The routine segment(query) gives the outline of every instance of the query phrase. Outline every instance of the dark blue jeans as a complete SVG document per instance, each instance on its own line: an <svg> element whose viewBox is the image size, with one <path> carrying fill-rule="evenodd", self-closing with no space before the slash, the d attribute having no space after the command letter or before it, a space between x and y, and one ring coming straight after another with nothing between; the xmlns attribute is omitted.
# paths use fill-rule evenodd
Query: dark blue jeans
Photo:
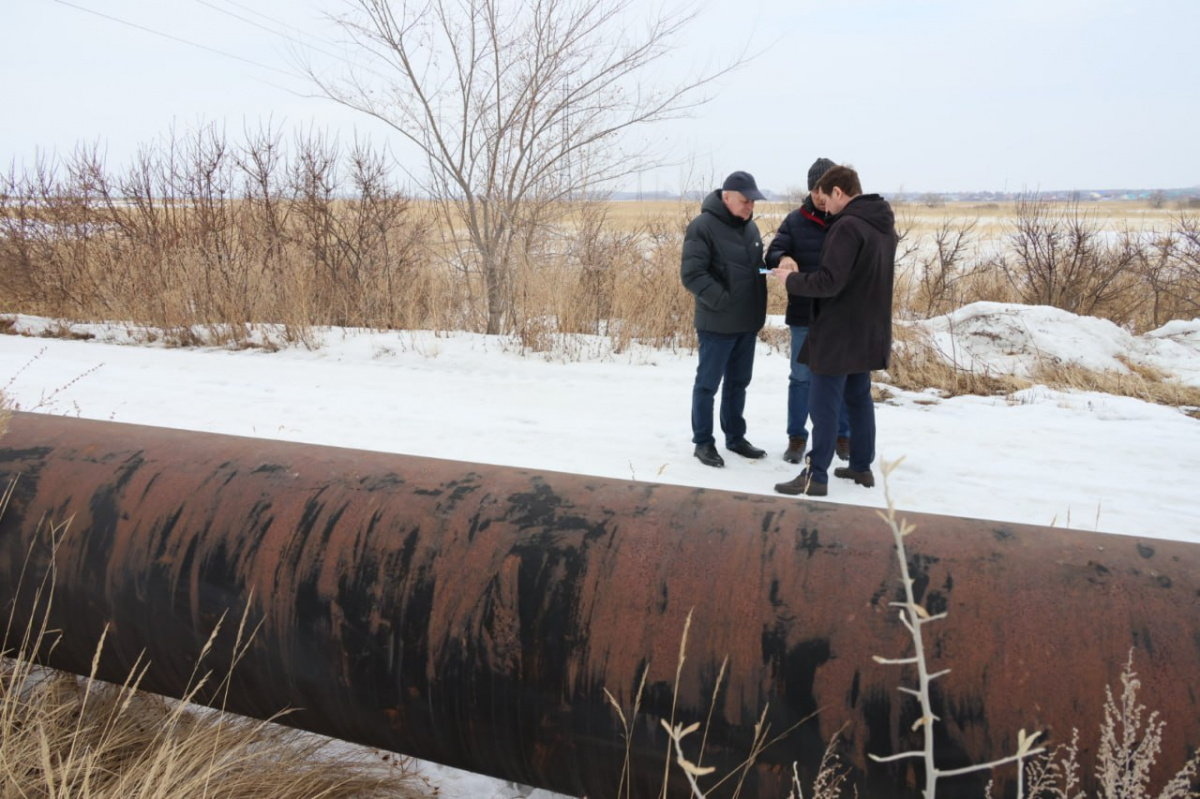
<svg viewBox="0 0 1200 799"><path fill-rule="evenodd" d="M699 361L692 393L692 414L693 444L715 443L713 432L713 418L714 400L717 389L721 386L720 423L727 445L744 439L746 432L744 413L746 390L752 378L757 333L723 334L698 330L699 348Z"/></svg>
<svg viewBox="0 0 1200 799"><path fill-rule="evenodd" d="M808 333L808 326L789 326L791 337L791 365L788 384L787 433L789 437L795 436L808 437L806 427L809 414L811 372L806 365L799 362L798 357ZM850 438L851 430L847 408L844 403L839 415L837 436Z"/></svg>
<svg viewBox="0 0 1200 799"><path fill-rule="evenodd" d="M813 420L813 444L809 462L809 471L813 482L828 483L828 469L834 455L839 413L844 403L853 433L850 440L849 468L856 471L868 471L874 459L876 427L869 372L844 375L811 375L810 414Z"/></svg>

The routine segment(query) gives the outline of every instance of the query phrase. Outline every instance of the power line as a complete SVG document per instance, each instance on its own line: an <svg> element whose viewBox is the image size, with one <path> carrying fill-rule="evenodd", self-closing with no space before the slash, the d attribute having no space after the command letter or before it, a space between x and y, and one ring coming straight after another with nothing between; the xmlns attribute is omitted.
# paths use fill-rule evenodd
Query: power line
<svg viewBox="0 0 1200 799"><path fill-rule="evenodd" d="M268 22L272 23L282 29L288 29L299 34L322 41L327 44L332 45L335 44L329 40L313 36L309 33L295 26L271 16L263 13L247 5L236 0L221 0L224 4L238 8ZM196 0L208 5L210 4L204 0Z"/></svg>
<svg viewBox="0 0 1200 799"><path fill-rule="evenodd" d="M214 4L208 0L194 0L198 3L234 18L307 49L324 55L354 69L369 73L388 81L393 77L368 67L352 62L345 54L335 53L314 45L310 42L292 35L284 29L289 29L309 38L331 46L336 46L333 42L319 37L315 37L287 23L257 11L234 0L223 0L226 4L242 9L277 26L277 29L267 26Z"/></svg>
<svg viewBox="0 0 1200 799"><path fill-rule="evenodd" d="M116 22L123 25L209 52L292 77L299 77L295 73L201 44L98 11L78 5L67 0L55 0L55 2Z"/></svg>
<svg viewBox="0 0 1200 799"><path fill-rule="evenodd" d="M195 0L196 2L220 13L225 14L269 33L305 47L312 47L309 44L279 29L272 28L226 9L213 4L207 0ZM248 11L283 28L291 28L287 24L236 3L230 2L230 4ZM313 48L328 55L332 54Z"/></svg>

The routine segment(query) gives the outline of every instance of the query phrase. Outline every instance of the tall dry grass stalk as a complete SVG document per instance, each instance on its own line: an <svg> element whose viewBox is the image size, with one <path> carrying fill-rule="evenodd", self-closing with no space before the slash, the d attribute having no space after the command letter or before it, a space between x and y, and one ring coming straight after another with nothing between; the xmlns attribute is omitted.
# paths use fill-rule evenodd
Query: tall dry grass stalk
<svg viewBox="0 0 1200 799"><path fill-rule="evenodd" d="M923 762L925 778L924 799L936 799L938 779L980 771L993 771L999 766L1016 763L1015 796L1020 799L1082 799L1079 754L1079 731L1074 728L1070 741L1050 748L1034 745L1042 734L1017 731L1016 753L988 762L946 771L936 767L934 725L940 721L933 705L932 683L951 669L930 673L926 653L933 643L926 640L926 627L946 616L945 612L933 614L917 603L908 566L907 539L917 528L898 516L889 489L889 477L900 465L904 458L882 464L886 509L878 514L892 534L903 593L902 599L889 603L899 609L899 619L910 634L913 654L899 658L875 657L876 662L904 667L917 672L917 686L899 688L920 703L921 715L912 728L922 730L923 748L883 757L869 755L872 761L882 763L914 758ZM1101 799L1186 799L1200 795L1195 789L1200 769L1200 751L1193 754L1156 794L1150 787L1150 776L1159 756L1165 722L1136 700L1140 684L1134 669L1134 652L1132 648L1120 677L1122 689L1118 699L1110 687L1105 687L1104 718L1099 731L1100 743L1096 756L1094 774ZM993 796L991 781L984 795Z"/></svg>
<svg viewBox="0 0 1200 799"><path fill-rule="evenodd" d="M402 765L334 749L332 741L281 726L273 720L260 721L218 712L197 704L196 697L214 681L214 674L199 671L224 622L219 622L197 659L198 666L182 699L176 702L138 690L141 680L154 664L139 660L121 686L102 682L95 678L104 646L104 634L97 645L90 674L84 678L47 669L36 664L51 654L67 631L50 630L47 623L54 592L54 566L33 589L27 624L17 624L17 601L10 602L0 655L0 797L96 799L215 797L238 799L337 797L421 797L413 775ZM241 657L252 636L241 619L234 644L235 661ZM45 534L58 541L70 522L47 528ZM228 690L229 674L217 680L217 696Z"/></svg>
<svg viewBox="0 0 1200 799"><path fill-rule="evenodd" d="M7 429L11 415L11 403L4 391L0 389L0 438L4 435Z"/></svg>
<svg viewBox="0 0 1200 799"><path fill-rule="evenodd" d="M731 795L735 799L740 796L746 779L764 751L793 732L796 728L815 717L816 713L805 716L783 731L773 736L766 718L768 707L764 707L755 728L749 752L737 766L723 775L715 775L716 768L703 766L709 732L728 664L728 658L724 659L715 682L705 721L696 721L686 724L677 720L678 691L682 681L693 612L689 610L681 635L674 676L670 706L667 715L658 721L667 734L660 793L661 799L667 799L671 785L671 765L675 765L682 773L690 795L696 799L704 799L730 781L735 781ZM650 667L648 662L635 693L633 706L627 715L617 698L605 687L604 694L620 720L625 746L625 757L617 797L623 799L631 795L630 766L633 733ZM698 731L702 731L694 763L685 750L683 739ZM824 775L824 780L840 784L836 774ZM712 776L711 784L701 787L700 778ZM834 757L833 769L839 768Z"/></svg>
<svg viewBox="0 0 1200 799"><path fill-rule="evenodd" d="M956 769L944 770L936 765L935 725L941 720L934 709L932 687L935 681L947 674L951 669L930 672L928 651L933 651L932 642L926 641L925 627L947 617L947 612L932 614L916 600L915 581L910 574L905 538L917 529L898 515L890 493L889 476L903 462L902 458L881 464L886 510L877 512L892 534L902 589L902 599L890 602L889 606L897 608L899 621L909 633L912 643L912 654L900 658L875 656L875 662L886 665L894 665L916 672L916 687L902 685L898 690L913 697L919 704L921 715L912 727L912 731L920 730L923 744L921 748L886 756L868 755L873 762L884 763L913 759L923 762L924 780L923 799L935 799L939 778L992 770L1009 763L1017 763L1017 799L1025 799L1023 778L1025 761L1044 752L1044 748L1032 747L1042 732L1027 735L1023 729L1018 732L1016 752L1012 755Z"/></svg>
<svg viewBox="0 0 1200 799"><path fill-rule="evenodd" d="M838 752L844 727L831 736L818 767L818 772L812 783L809 795L810 799L840 799L847 788L852 789L853 796L858 797L858 788L850 784L850 772L843 764ZM792 775L792 786L786 799L805 799L797 764L793 762Z"/></svg>

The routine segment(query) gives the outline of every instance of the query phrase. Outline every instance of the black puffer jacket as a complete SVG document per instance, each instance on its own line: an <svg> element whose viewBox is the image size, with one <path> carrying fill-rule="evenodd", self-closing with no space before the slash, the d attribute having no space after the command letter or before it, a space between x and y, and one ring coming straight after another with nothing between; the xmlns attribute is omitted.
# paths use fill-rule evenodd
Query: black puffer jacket
<svg viewBox="0 0 1200 799"><path fill-rule="evenodd" d="M767 301L766 279L758 270L763 267L763 246L758 228L754 220L742 220L731 213L721 199L721 190L716 190L702 202L701 213L691 221L685 234L682 250L681 273L682 284L695 296L694 324L697 330L720 333L756 332L764 326Z"/></svg>
<svg viewBox="0 0 1200 799"><path fill-rule="evenodd" d="M816 374L829 375L850 374L888 368L891 343L891 318L895 254L898 241L894 214L889 204L878 194L856 196L833 218L827 233L817 272L809 274L795 273L788 276L786 286L789 293L815 298L809 332L799 358Z"/></svg>
<svg viewBox="0 0 1200 799"><path fill-rule="evenodd" d="M807 273L817 272L820 264L820 254L827 230L827 215L815 207L810 196L806 197L802 205L786 216L769 245L765 260L769 268L776 268L783 256L787 255L796 261L800 272ZM806 327L810 324L813 299L789 293L785 319L786 325Z"/></svg>

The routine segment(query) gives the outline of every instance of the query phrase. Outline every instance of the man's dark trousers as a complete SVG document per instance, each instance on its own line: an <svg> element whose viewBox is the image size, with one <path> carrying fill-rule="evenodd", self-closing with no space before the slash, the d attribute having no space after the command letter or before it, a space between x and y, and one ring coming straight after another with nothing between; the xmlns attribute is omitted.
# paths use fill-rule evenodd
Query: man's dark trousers
<svg viewBox="0 0 1200 799"><path fill-rule="evenodd" d="M721 386L720 422L727 445L744 439L747 427L744 415L746 389L751 381L757 333L722 334L698 330L699 348L699 362L693 389L692 413L693 444L715 443L713 431L713 410L716 391Z"/></svg>
<svg viewBox="0 0 1200 799"><path fill-rule="evenodd" d="M818 483L828 483L828 469L834 455L840 410L844 401L848 413L851 430L849 468L855 471L868 471L874 459L876 427L871 391L870 371L845 375L824 375L812 374L809 404L809 414L813 422L813 445L808 467L811 480Z"/></svg>

